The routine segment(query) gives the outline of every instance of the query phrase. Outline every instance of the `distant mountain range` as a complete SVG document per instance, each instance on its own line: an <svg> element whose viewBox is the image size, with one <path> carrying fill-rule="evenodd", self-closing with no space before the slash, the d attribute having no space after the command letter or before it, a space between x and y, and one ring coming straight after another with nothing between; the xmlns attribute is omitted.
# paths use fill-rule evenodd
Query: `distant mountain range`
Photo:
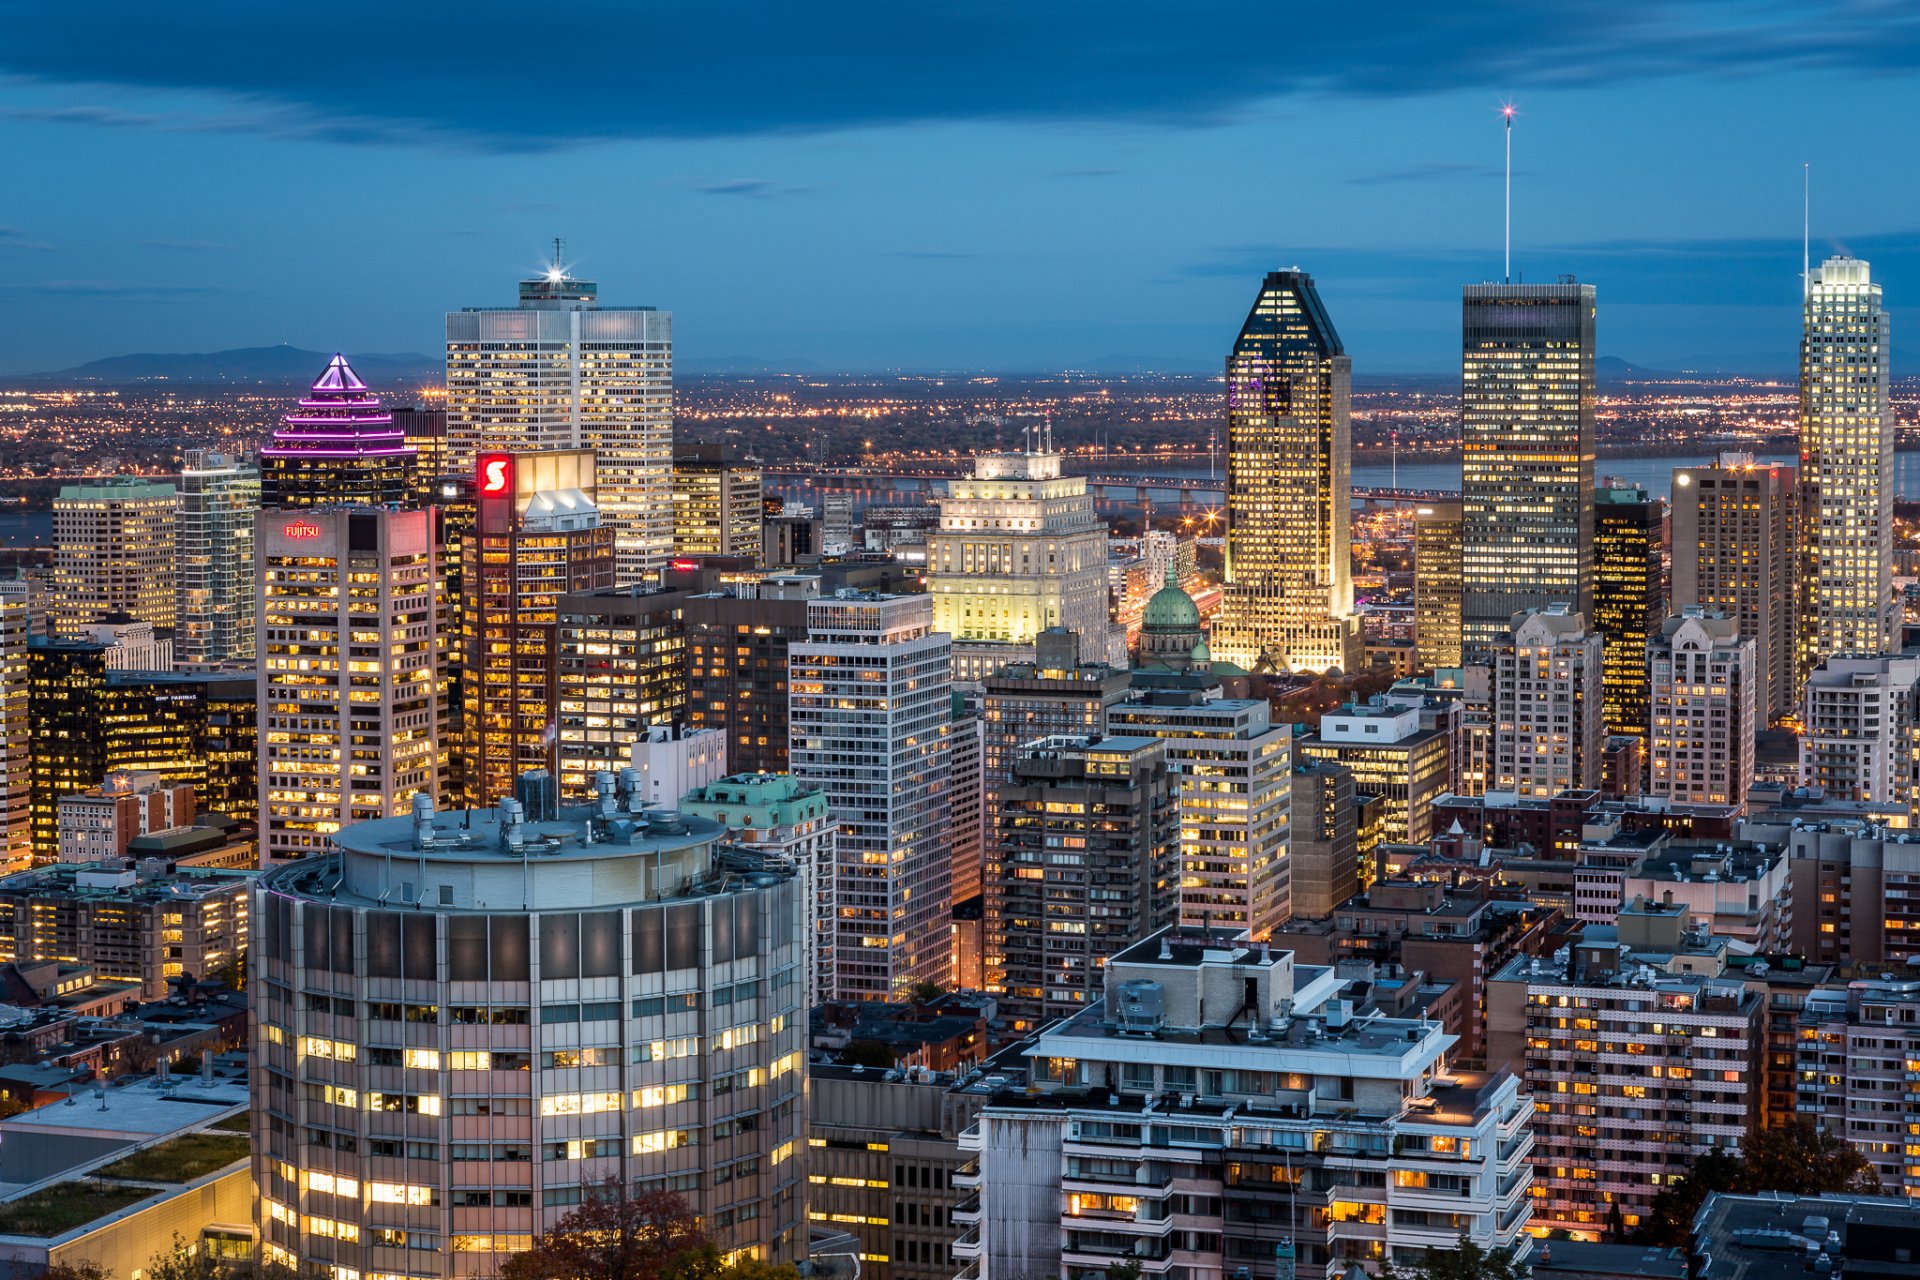
<svg viewBox="0 0 1920 1280"><path fill-rule="evenodd" d="M120 386L160 383L255 385L280 387L309 385L324 369L334 353L306 350L284 344L276 346L244 348L202 353L138 353L104 358L65 370L6 376L8 384L50 383L68 386L85 383ZM375 390L411 388L443 378L444 359L415 353L344 353L357 373Z"/></svg>

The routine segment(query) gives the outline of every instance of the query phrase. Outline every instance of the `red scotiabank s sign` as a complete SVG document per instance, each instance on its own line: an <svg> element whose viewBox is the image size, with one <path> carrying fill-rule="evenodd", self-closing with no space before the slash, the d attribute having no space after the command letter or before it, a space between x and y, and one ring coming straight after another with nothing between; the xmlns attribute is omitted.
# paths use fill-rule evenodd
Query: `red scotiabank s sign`
<svg viewBox="0 0 1920 1280"><path fill-rule="evenodd" d="M512 458L506 455L483 455L478 460L478 492L483 495L494 496L510 493L512 488Z"/></svg>

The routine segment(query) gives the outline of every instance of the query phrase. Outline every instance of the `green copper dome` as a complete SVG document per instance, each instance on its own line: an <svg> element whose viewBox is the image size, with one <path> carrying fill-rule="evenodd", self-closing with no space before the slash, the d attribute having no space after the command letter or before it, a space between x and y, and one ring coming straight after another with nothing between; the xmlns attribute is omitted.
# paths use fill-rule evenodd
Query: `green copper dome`
<svg viewBox="0 0 1920 1280"><path fill-rule="evenodd" d="M1142 617L1143 629L1155 631L1199 631L1201 623L1197 607L1192 599L1178 584L1175 575L1170 571L1167 577L1167 584L1151 598L1145 607Z"/></svg>

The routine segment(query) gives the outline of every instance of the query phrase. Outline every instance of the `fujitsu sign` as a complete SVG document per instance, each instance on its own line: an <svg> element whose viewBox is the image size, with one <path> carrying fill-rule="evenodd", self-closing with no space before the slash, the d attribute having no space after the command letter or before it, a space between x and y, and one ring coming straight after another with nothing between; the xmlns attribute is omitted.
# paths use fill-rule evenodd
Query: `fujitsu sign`
<svg viewBox="0 0 1920 1280"><path fill-rule="evenodd" d="M295 540L306 540L320 537L323 532L322 527L308 521L296 519L285 523L282 528L283 537Z"/></svg>

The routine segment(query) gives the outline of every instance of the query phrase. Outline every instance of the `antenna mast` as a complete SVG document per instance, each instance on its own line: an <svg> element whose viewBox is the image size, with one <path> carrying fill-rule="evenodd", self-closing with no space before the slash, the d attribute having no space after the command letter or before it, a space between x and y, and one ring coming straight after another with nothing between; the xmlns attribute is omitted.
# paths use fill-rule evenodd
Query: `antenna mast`
<svg viewBox="0 0 1920 1280"><path fill-rule="evenodd" d="M563 254L564 238L556 236L554 240L554 251L553 270L556 277L564 275Z"/></svg>
<svg viewBox="0 0 1920 1280"><path fill-rule="evenodd" d="M1505 147L1504 192L1504 281L1510 284L1512 279L1511 262L1511 190L1512 126L1515 110L1512 103L1503 105L1502 112L1504 123Z"/></svg>

